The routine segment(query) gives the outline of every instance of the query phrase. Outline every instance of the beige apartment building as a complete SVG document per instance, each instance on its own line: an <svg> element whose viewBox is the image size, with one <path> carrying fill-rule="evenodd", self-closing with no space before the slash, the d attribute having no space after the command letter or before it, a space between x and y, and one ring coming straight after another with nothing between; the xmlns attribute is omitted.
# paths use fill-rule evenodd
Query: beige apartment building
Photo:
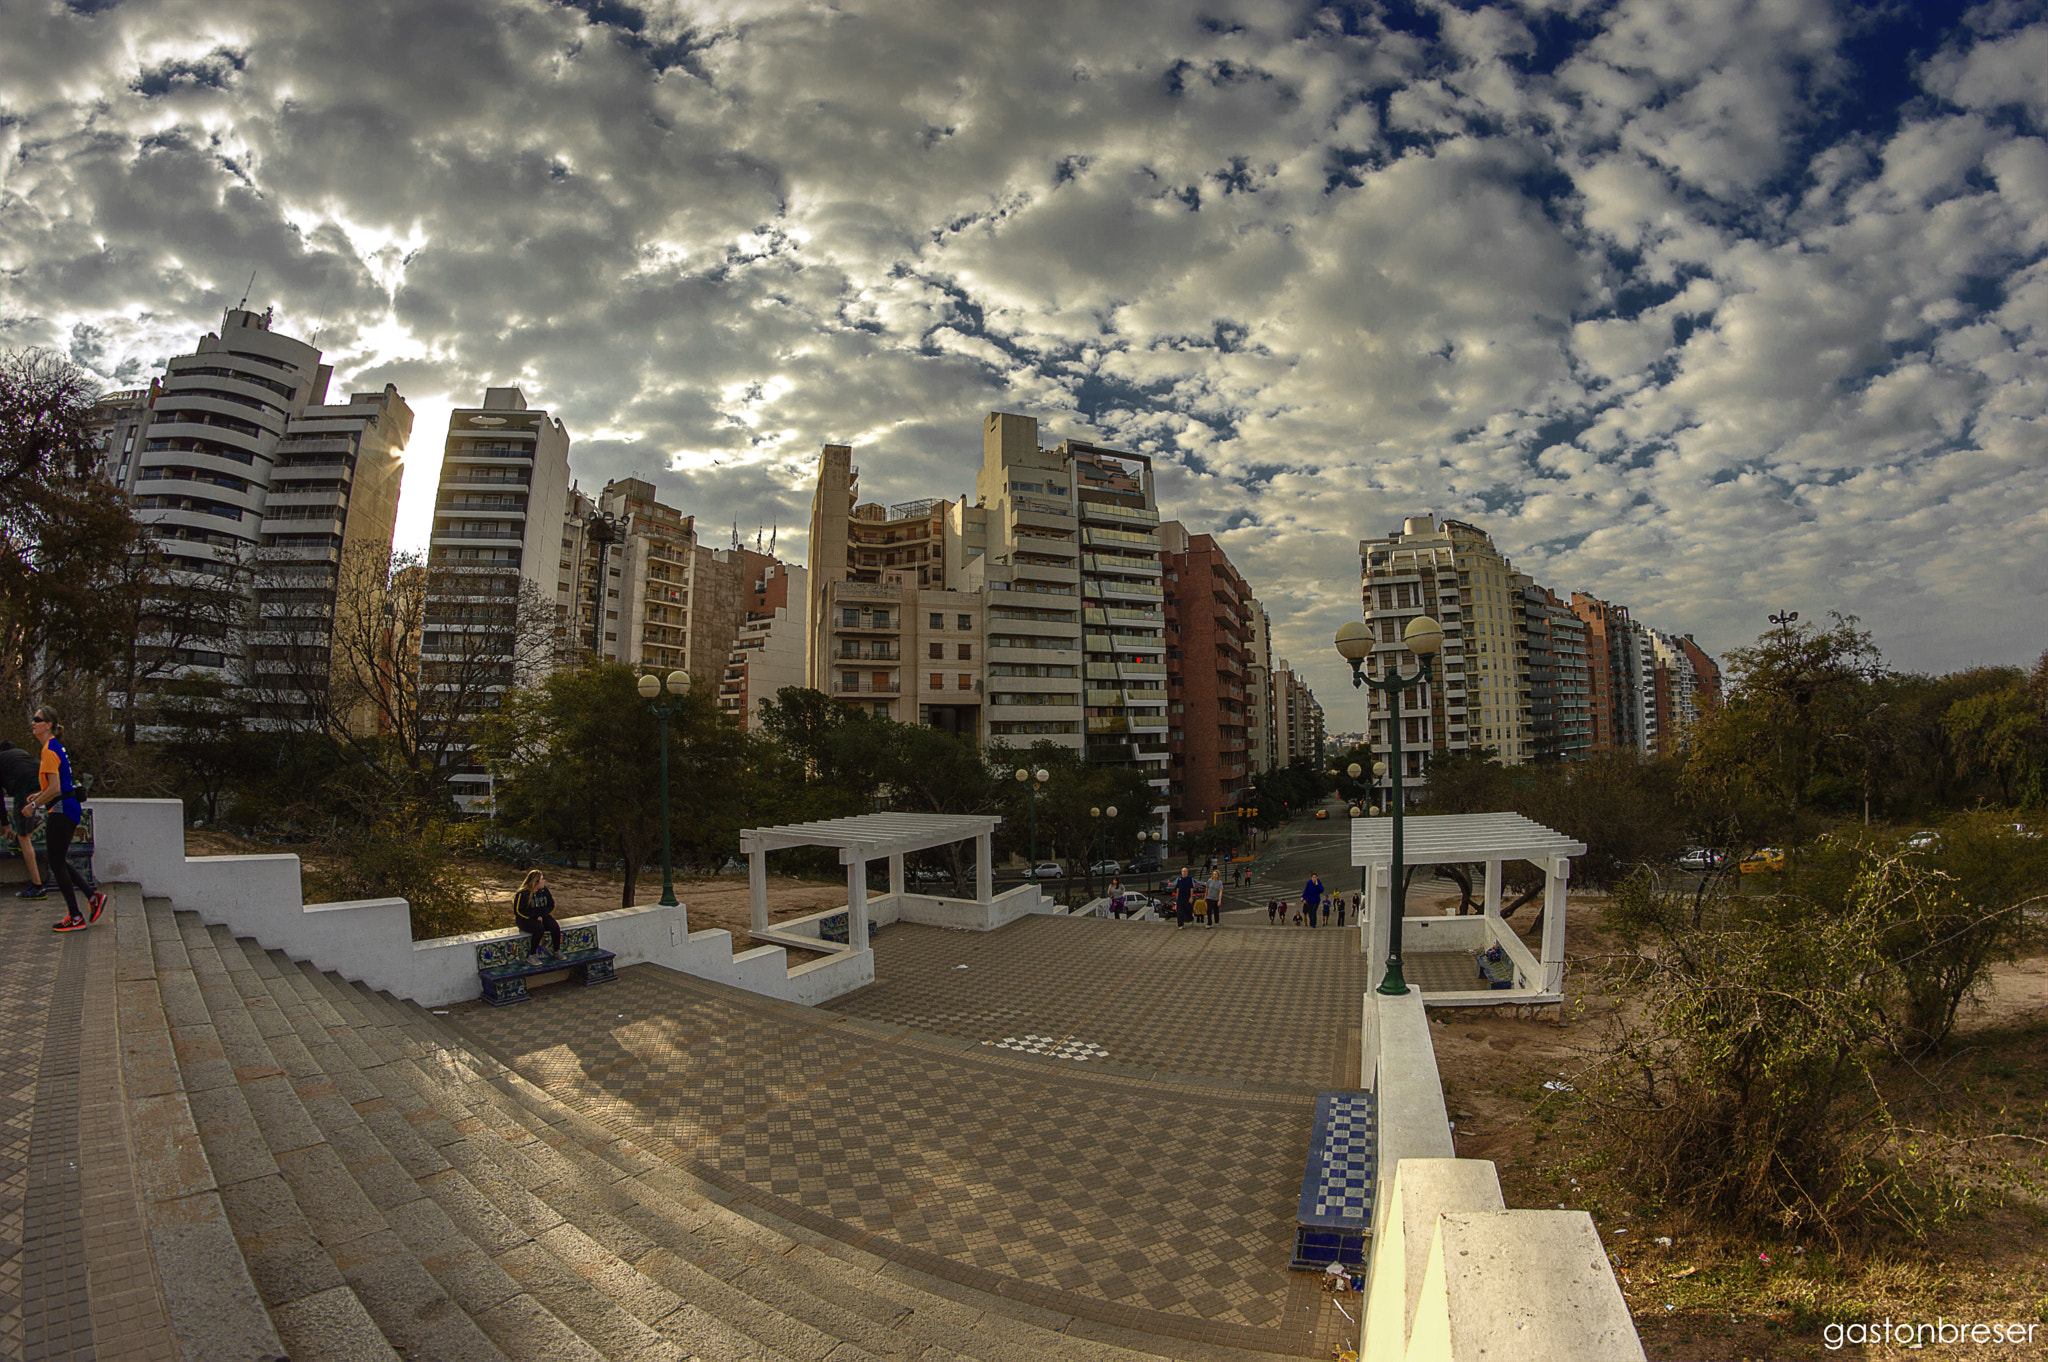
<svg viewBox="0 0 2048 1362"><path fill-rule="evenodd" d="M561 607L557 649L561 666L592 657L646 667L663 673L680 670L719 684L748 608L751 585L765 579L774 557L741 547L714 551L700 542L693 517L660 500L654 484L636 477L611 480L593 498L572 487L561 527L561 552L554 592Z"/></svg>
<svg viewBox="0 0 2048 1362"><path fill-rule="evenodd" d="M749 584L745 613L718 687L717 706L745 730L759 722L761 701L774 699L783 688L806 688L805 621L808 569L769 561L760 578Z"/></svg>

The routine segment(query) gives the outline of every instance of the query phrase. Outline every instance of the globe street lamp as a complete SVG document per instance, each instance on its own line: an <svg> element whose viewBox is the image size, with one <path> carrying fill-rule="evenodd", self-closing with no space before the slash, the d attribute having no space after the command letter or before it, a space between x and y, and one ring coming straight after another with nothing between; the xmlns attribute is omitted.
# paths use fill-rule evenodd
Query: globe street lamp
<svg viewBox="0 0 2048 1362"><path fill-rule="evenodd" d="M1090 807L1090 817L1098 820L1099 834L1100 861L1107 862L1107 834L1110 821L1117 817L1118 811L1114 805L1106 808ZM1091 871L1090 878L1092 882L1093 872Z"/></svg>
<svg viewBox="0 0 2048 1362"><path fill-rule="evenodd" d="M662 848L664 887L660 905L677 906L673 888L670 824L669 719L682 709L682 698L690 690L691 678L684 670L670 671L665 680L650 673L638 677L637 688L660 721L660 749L662 769ZM665 687L671 698L660 699Z"/></svg>
<svg viewBox="0 0 2048 1362"><path fill-rule="evenodd" d="M1038 861L1036 838L1036 804L1039 792L1050 778L1050 774L1044 767L1033 770L1020 768L1015 773L1015 779L1020 783L1029 783L1031 799L1030 808L1030 834L1031 860L1030 877L1036 880Z"/></svg>
<svg viewBox="0 0 2048 1362"><path fill-rule="evenodd" d="M1338 629L1334 639L1337 650L1351 665L1354 686L1383 692L1389 696L1389 721L1391 789L1393 895L1389 932L1387 972L1377 991L1387 995L1404 995L1410 991L1402 974L1402 935L1406 884L1403 841L1402 750L1401 698L1404 692L1428 683L1431 659L1441 647L1444 635L1440 623L1427 616L1417 616L1404 628L1403 643L1420 661L1415 677L1402 678L1397 663L1390 663L1383 678L1373 679L1364 672L1363 661L1372 649L1372 632L1364 622L1347 623Z"/></svg>

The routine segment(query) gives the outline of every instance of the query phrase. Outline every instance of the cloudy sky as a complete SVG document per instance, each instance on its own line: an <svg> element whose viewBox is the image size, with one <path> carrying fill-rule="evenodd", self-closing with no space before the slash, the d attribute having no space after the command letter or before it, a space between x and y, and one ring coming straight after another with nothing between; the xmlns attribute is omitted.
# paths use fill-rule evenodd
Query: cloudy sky
<svg viewBox="0 0 2048 1362"><path fill-rule="evenodd" d="M0 344L56 346L115 386L141 382L243 295L328 352L341 391L396 382L418 411L399 539L422 543L447 408L511 383L567 421L581 483L650 474L712 539L773 525L798 562L819 445L852 443L867 498L891 503L970 490L985 411L1034 414L1046 443L1078 434L1158 456L1163 511L1217 535L1272 609L1280 648L1306 667L1338 730L1354 703L1327 640L1357 609L1357 541L1425 511L1475 520L1542 582L1603 595L1716 651L1752 640L1774 609L1860 614L1896 666L1925 670L2032 660L2048 635L2048 4L1600 3L1313 5L1266 0L987 3L610 0L0 0Z"/></svg>

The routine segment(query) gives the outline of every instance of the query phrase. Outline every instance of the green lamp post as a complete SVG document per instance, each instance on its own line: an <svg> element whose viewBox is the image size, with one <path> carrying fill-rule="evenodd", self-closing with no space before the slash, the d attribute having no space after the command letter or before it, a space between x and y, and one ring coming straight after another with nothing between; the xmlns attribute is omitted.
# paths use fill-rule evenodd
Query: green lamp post
<svg viewBox="0 0 2048 1362"><path fill-rule="evenodd" d="M1339 627L1335 636L1336 649L1351 664L1353 684L1389 695L1389 731L1391 790L1393 896L1389 932L1387 972L1377 991L1386 995L1404 995L1410 991L1403 976L1402 937L1406 884L1403 841L1402 748L1401 696L1408 690L1422 686L1429 680L1431 659L1439 650L1445 637L1440 623L1427 616L1416 616L1403 631L1403 644L1418 658L1419 669L1414 677L1402 678L1397 662L1389 665L1383 678L1368 677L1362 663L1372 649L1373 635L1367 624L1355 621Z"/></svg>
<svg viewBox="0 0 2048 1362"><path fill-rule="evenodd" d="M1037 877L1038 858L1036 840L1036 804L1039 792L1050 778L1050 772L1043 767L1033 770L1021 768L1015 772L1015 779L1020 783L1027 783L1030 787L1030 830L1031 864L1028 874L1034 881Z"/></svg>
<svg viewBox="0 0 2048 1362"><path fill-rule="evenodd" d="M669 721L682 708L682 698L690 689L691 679L685 671L673 670L664 679L650 673L638 677L637 687L639 694L650 703L651 711L660 719L660 751L662 771L662 851L664 886L660 905L677 906L673 885L670 822ZM665 688L670 698L661 698Z"/></svg>

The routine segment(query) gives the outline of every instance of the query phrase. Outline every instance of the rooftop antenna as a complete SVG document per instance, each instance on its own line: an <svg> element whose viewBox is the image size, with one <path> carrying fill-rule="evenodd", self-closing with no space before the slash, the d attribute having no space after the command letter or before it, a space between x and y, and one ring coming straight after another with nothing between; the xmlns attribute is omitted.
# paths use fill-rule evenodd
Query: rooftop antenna
<svg viewBox="0 0 2048 1362"><path fill-rule="evenodd" d="M772 556L775 551L776 538L779 527L771 525L768 548L768 553Z"/></svg>

